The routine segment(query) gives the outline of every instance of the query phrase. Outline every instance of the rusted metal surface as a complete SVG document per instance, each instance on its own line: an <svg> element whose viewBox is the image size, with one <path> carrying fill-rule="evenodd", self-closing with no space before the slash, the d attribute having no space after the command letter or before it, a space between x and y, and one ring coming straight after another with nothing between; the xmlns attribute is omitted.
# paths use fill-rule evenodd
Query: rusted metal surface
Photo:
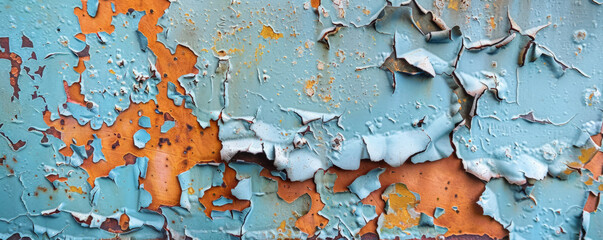
<svg viewBox="0 0 603 240"><path fill-rule="evenodd" d="M600 194L603 190L601 142L601 71L597 64L603 60L599 38L603 33L598 25L603 13L598 1L426 0L393 1L321 0L278 1L56 0L40 2L10 0L0 3L0 77L0 181L5 193L0 196L0 239L28 238L259 239L596 239L603 239Z"/></svg>

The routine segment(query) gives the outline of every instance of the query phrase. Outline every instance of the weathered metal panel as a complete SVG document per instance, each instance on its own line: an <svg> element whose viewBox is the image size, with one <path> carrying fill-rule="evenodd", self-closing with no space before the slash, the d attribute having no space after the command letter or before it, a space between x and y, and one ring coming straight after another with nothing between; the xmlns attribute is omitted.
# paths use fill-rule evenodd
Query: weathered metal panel
<svg viewBox="0 0 603 240"><path fill-rule="evenodd" d="M303 0L281 1L54 0L46 1L8 0L0 4L0 93L0 181L5 192L0 197L0 238L5 238L270 239L276 238L315 239L498 239L508 237L512 239L602 239L599 194L603 191L601 146L601 69L600 22L603 12L598 1L426 0Z"/></svg>

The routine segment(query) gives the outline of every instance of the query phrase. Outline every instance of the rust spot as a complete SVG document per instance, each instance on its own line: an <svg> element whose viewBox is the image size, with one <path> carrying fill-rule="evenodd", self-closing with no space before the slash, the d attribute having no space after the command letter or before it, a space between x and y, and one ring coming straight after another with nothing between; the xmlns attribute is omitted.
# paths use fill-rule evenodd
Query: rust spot
<svg viewBox="0 0 603 240"><path fill-rule="evenodd" d="M125 231L129 229L129 221L130 219L128 215L124 213L120 216L119 225L122 231Z"/></svg>
<svg viewBox="0 0 603 240"><path fill-rule="evenodd" d="M136 162L137 155L136 157L135 155L131 153L128 153L123 156L123 160L124 159L126 165L128 165L135 164Z"/></svg>
<svg viewBox="0 0 603 240"><path fill-rule="evenodd" d="M63 177L59 177L59 175L55 174L50 174L52 175L47 175L46 178L48 181L52 183L53 182L59 180L57 181L63 182L67 181L67 178Z"/></svg>
<svg viewBox="0 0 603 240"><path fill-rule="evenodd" d="M165 114L164 112L164 120L167 121L175 121L175 120L172 115L166 112ZM187 125L187 127L189 126L191 125ZM192 126L191 127L192 129Z"/></svg>
<svg viewBox="0 0 603 240"><path fill-rule="evenodd" d="M111 146L112 149L116 149L119 145L120 146L119 140L116 140Z"/></svg>
<svg viewBox="0 0 603 240"><path fill-rule="evenodd" d="M22 38L22 43L21 48L33 48L33 43L27 36L23 35L22 34L21 40Z"/></svg>
<svg viewBox="0 0 603 240"><path fill-rule="evenodd" d="M481 207L476 203L485 188L485 183L464 171L461 160L457 158L453 153L450 157L436 161L417 164L406 163L396 168L387 166L386 171L380 175L381 188L373 192L366 198L362 200L363 204L375 205L377 215L382 214L386 203L381 199L381 195L388 186L395 183L404 183L410 191L417 193L421 196L421 203L417 205L417 211L432 215L437 206L448 210L457 205L460 210L458 214L445 214L434 220L435 224L449 229L445 235L450 236L456 233L473 233L486 234L493 238L502 238L509 233L498 223L488 216L484 216ZM350 171L332 168L327 171L338 174L334 188L335 192L348 191L347 187L358 177L377 167L385 167L384 162L374 162L363 160L358 170ZM371 232L376 234L377 224L377 219L372 219L360 232L360 236ZM453 191L442 191L441 183L451 182L448 188ZM442 169L447 169L446 175L441 173ZM468 221L465 219L473 219Z"/></svg>
<svg viewBox="0 0 603 240"><path fill-rule="evenodd" d="M120 221L119 223L118 220L110 218L108 218L101 224L100 228L109 232L114 233L121 233L125 232L121 229Z"/></svg>

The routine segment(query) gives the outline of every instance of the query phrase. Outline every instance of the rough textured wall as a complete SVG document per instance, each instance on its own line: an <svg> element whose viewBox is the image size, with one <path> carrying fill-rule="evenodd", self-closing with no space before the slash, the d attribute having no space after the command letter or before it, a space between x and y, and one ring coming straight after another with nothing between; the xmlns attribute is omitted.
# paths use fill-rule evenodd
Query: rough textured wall
<svg viewBox="0 0 603 240"><path fill-rule="evenodd" d="M603 189L601 145L603 69L602 27L603 7L595 0L514 1L510 0L290 0L245 1L235 0L5 0L0 3L0 131L0 238L67 239L131 238L138 239L271 239L275 238L320 239L603 239L603 219L598 198Z"/></svg>

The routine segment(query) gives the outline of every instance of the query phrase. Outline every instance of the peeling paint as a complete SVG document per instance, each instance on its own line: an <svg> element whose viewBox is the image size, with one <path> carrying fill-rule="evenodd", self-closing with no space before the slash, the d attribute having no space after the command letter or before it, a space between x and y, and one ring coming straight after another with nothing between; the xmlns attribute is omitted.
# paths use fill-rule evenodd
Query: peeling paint
<svg viewBox="0 0 603 240"><path fill-rule="evenodd" d="M598 22L603 12L597 1L548 1L372 0L219 1L201 3L190 0L113 1L80 0L34 2L22 0L0 2L0 19L5 20L0 36L0 182L5 193L0 198L0 238L97 239L122 238L147 239L336 239L447 239L523 239L544 238L601 239L600 195L603 190L601 141L602 123L599 62L603 60L598 42L601 32Z"/></svg>

